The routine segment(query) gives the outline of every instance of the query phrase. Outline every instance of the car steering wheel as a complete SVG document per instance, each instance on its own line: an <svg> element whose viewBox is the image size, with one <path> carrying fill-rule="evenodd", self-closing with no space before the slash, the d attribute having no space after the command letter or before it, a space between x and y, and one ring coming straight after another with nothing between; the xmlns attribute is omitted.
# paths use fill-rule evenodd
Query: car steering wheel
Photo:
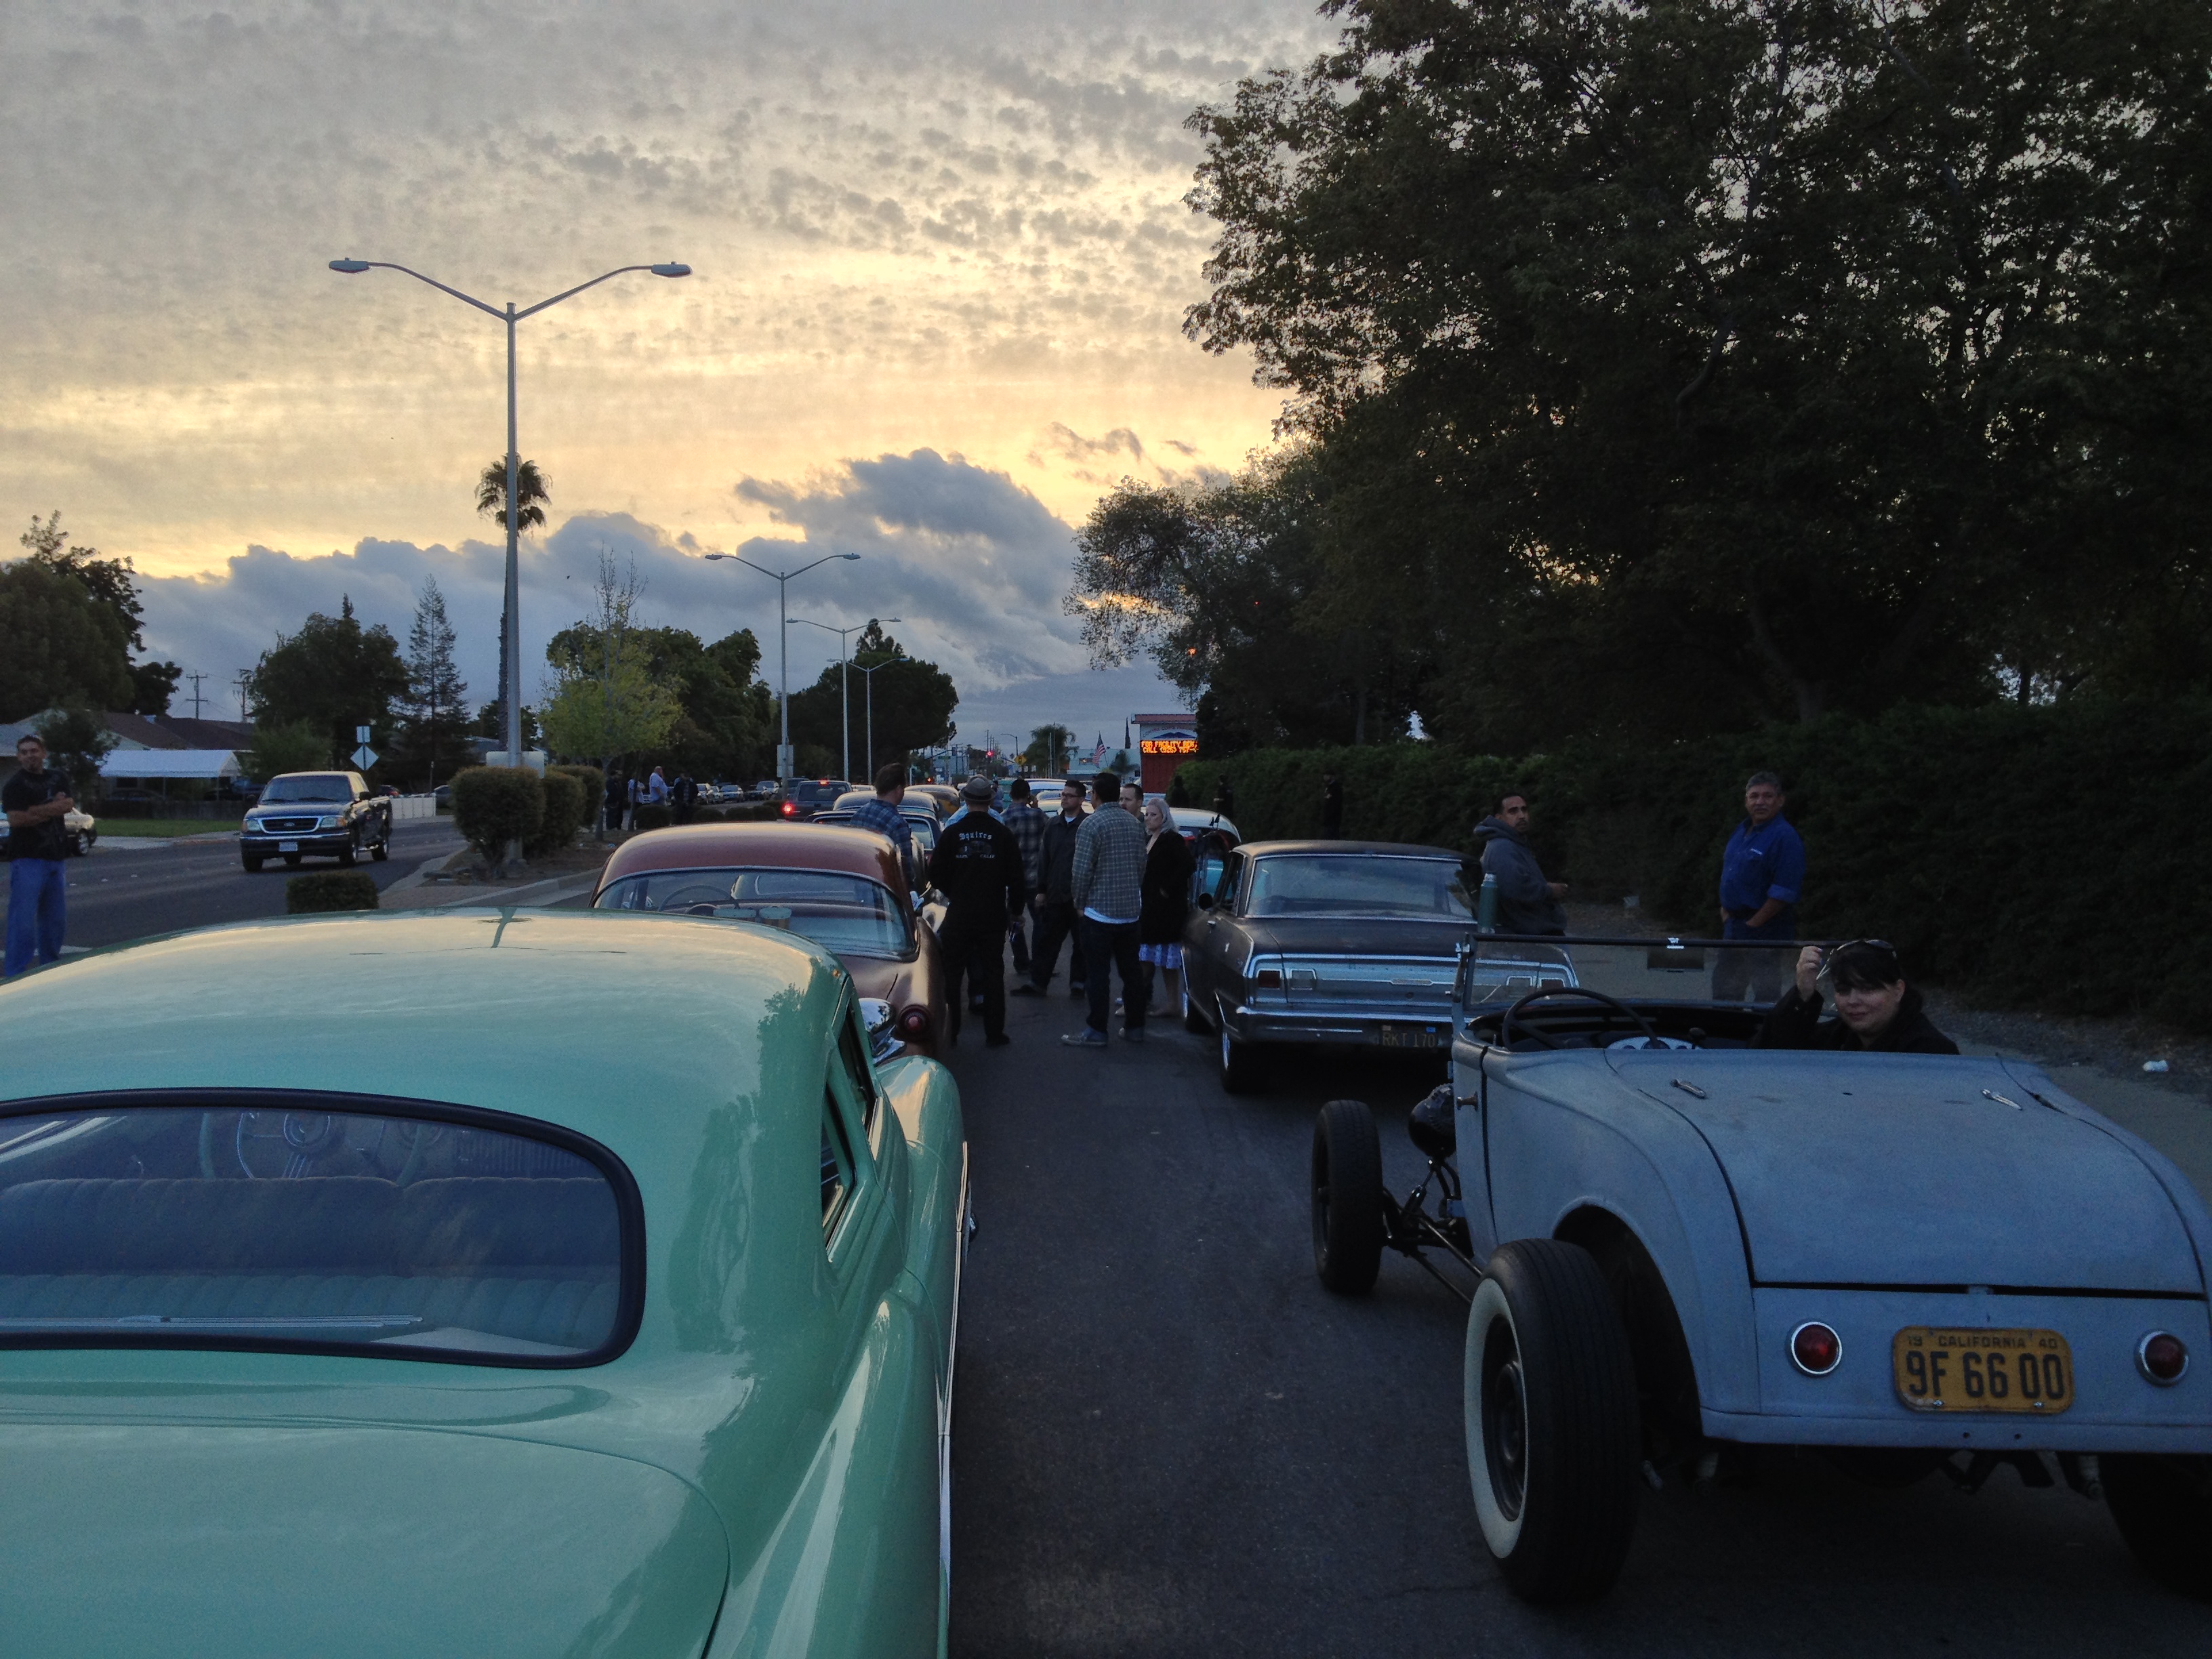
<svg viewBox="0 0 2212 1659"><path fill-rule="evenodd" d="M1657 1033L1643 1016L1611 996L1585 987L1556 987L1534 990L1517 1000L1501 1017L1499 1034L1510 1049L1513 1041L1513 1030L1522 1012L1535 1002L1552 998L1577 997L1598 1003L1631 1020L1654 1045L1660 1043ZM1564 1047L1532 1025L1522 1024L1522 1031L1546 1048L1558 1050Z"/></svg>

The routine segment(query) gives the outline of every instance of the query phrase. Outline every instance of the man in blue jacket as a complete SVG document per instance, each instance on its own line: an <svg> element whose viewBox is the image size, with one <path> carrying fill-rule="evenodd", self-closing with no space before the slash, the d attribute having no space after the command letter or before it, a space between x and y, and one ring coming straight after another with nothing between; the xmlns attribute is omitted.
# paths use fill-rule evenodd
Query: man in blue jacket
<svg viewBox="0 0 2212 1659"><path fill-rule="evenodd" d="M1796 938L1796 908L1805 880L1806 863L1802 841L1782 814L1786 801L1779 777L1771 771L1759 771L1747 781L1744 818L1731 836L1724 853L1719 890L1722 939L1789 942ZM1715 967L1714 996L1729 1001L1748 996L1763 1002L1779 997L1792 965L1789 952L1776 949L1722 952Z"/></svg>

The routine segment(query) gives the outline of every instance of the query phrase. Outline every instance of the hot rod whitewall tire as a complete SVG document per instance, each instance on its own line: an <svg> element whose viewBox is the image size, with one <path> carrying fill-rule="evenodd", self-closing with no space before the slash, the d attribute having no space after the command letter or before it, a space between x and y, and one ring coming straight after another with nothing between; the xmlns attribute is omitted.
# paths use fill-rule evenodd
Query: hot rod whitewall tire
<svg viewBox="0 0 2212 1659"><path fill-rule="evenodd" d="M1641 1455L1638 1392L1627 1336L1596 1261L1581 1247L1552 1240L1523 1240L1494 1251L1469 1313L1463 1377L1463 1406L1471 1484L1484 1540L1510 1586L1522 1598L1540 1604L1587 1601L1605 1594L1618 1577L1634 1530Z"/></svg>
<svg viewBox="0 0 2212 1659"><path fill-rule="evenodd" d="M2212 1601L2212 1455L2106 1454L2099 1460L2100 1476L2108 1506L2122 1535L2145 1569L2166 1588L2200 1601Z"/></svg>
<svg viewBox="0 0 2212 1659"><path fill-rule="evenodd" d="M1312 1144L1313 1242L1316 1273L1328 1290L1346 1295L1364 1294L1376 1283L1384 1238L1382 1212L1383 1194L1378 1129L1371 1110L1361 1101L1344 1099L1327 1103L1317 1115Z"/></svg>

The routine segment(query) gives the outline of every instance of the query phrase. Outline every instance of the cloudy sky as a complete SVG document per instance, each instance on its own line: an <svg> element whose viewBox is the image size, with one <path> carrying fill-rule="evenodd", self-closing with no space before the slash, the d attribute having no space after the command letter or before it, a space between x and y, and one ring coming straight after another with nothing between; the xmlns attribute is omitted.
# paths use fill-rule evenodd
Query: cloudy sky
<svg viewBox="0 0 2212 1659"><path fill-rule="evenodd" d="M773 653L775 584L699 554L719 548L787 567L836 550L863 554L793 583L793 611L832 623L900 615L895 634L956 676L964 736L1062 719L1087 736L1171 697L1147 669L1094 673L1061 610L1073 526L1120 477L1170 481L1232 468L1267 441L1279 398L1251 385L1249 360L1206 356L1179 333L1212 234L1182 204L1198 152L1183 118L1257 67L1302 60L1328 37L1309 0L1115 0L1080 8L963 0L869 4L392 3L88 3L0 8L8 84L0 95L0 490L21 521L58 507L75 538L132 558L149 577L149 643L223 691L276 634L343 594L402 635L423 574L448 592L474 696L489 696L495 674L499 532L471 514L473 475L504 449L503 331L495 321L397 273L331 274L337 255L398 261L491 301L530 303L622 263L681 258L691 278L620 277L520 325L521 448L551 480L550 533L524 555L526 687L533 690L544 638L580 615L600 549L638 560L647 617L713 635L750 625ZM793 680L811 679L835 641L807 629L793 638Z"/></svg>

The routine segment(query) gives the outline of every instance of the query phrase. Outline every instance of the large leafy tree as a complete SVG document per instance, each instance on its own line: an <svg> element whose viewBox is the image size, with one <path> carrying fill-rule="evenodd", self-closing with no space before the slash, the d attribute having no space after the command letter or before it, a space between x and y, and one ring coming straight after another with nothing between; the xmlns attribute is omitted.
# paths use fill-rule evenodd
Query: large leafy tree
<svg viewBox="0 0 2212 1659"><path fill-rule="evenodd" d="M100 706L150 714L166 713L182 672L179 664L165 661L130 662L130 653L143 652L143 610L131 559L102 557L96 548L70 544L57 509L42 520L35 517L19 540L33 562L81 586L93 603L114 620L114 630L124 640L126 682L103 670L88 675L65 670L60 692L82 696L98 686ZM82 631L62 620L60 648L65 654L80 647Z"/></svg>
<svg viewBox="0 0 2212 1659"><path fill-rule="evenodd" d="M2101 684L2170 689L2212 684L2203 544L2212 134L2212 14L2193 0L1654 0L1650 3L1341 0L1341 46L1304 71L1265 74L1193 118L1208 149L1192 201L1224 227L1189 331L1210 349L1251 349L1331 477L1332 577L1436 669L1422 711L1474 740L1732 718Z"/></svg>
<svg viewBox="0 0 2212 1659"><path fill-rule="evenodd" d="M1347 586L1336 579L1327 549L1329 481L1314 450L1299 445L1261 461L1234 478L1199 486L1161 487L1127 480L1099 501L1079 532L1069 612L1080 617L1094 665L1111 667L1149 653L1164 677L1195 702L1202 740L1213 750L1279 744L1358 743L1403 732L1417 665L1407 654L1398 632L1370 614L1381 592L1376 585Z"/></svg>
<svg viewBox="0 0 2212 1659"><path fill-rule="evenodd" d="M111 611L93 598L82 583L36 557L14 561L0 571L0 716L14 721L50 708L69 706L113 708L128 706L132 692L125 632Z"/></svg>
<svg viewBox="0 0 2212 1659"><path fill-rule="evenodd" d="M280 636L277 645L261 657L252 676L249 693L257 719L283 726L303 724L326 736L330 747L324 763L337 764L356 747L356 727L369 726L372 746L384 750L392 739L393 704L407 694L410 676L392 634L380 623L364 628L356 616L349 597L342 596L341 613L336 617L312 612L296 634Z"/></svg>

